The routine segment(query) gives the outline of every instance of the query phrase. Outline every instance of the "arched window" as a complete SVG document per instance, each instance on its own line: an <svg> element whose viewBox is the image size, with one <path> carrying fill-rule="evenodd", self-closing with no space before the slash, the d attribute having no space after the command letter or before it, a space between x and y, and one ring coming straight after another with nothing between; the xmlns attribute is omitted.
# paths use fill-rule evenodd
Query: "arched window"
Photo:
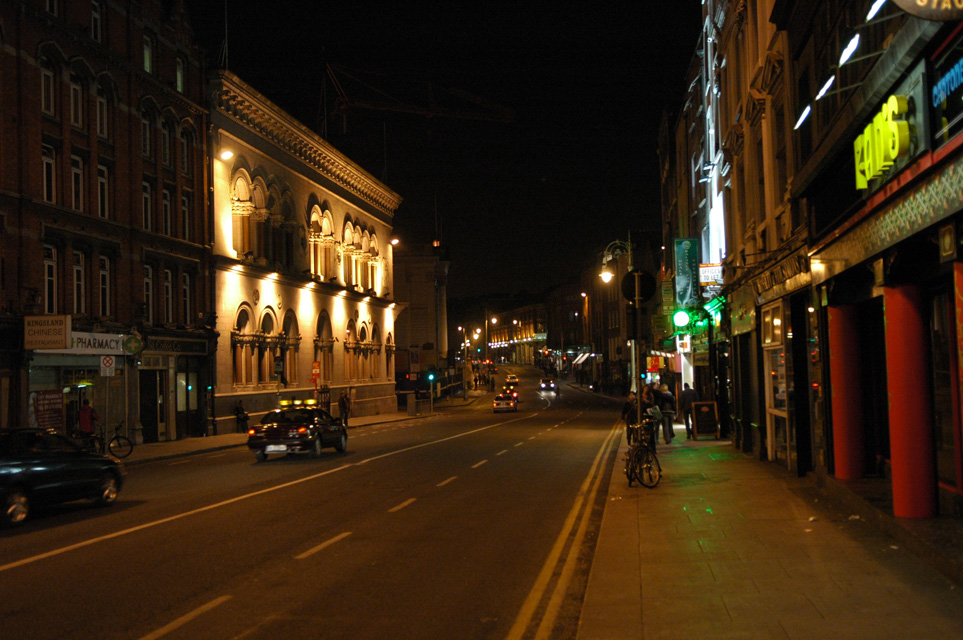
<svg viewBox="0 0 963 640"><path fill-rule="evenodd" d="M345 330L344 349L344 372L346 381L353 380L357 377L357 359L360 346L355 322L352 318L348 323Z"/></svg>
<svg viewBox="0 0 963 640"><path fill-rule="evenodd" d="M269 312L265 312L262 317L260 326L261 340L258 351L258 375L257 382L260 384L267 384L271 382L271 378L273 374L274 359L278 354L279 347L278 340L279 337L276 332L276 323L273 315Z"/></svg>
<svg viewBox="0 0 963 640"><path fill-rule="evenodd" d="M235 386L251 385L254 381L253 377L255 358L256 338L251 315L247 308L241 308L237 314L234 328L231 335L233 356L233 380Z"/></svg>
<svg viewBox="0 0 963 640"><path fill-rule="evenodd" d="M359 335L359 342L357 352L358 370L358 377L362 379L369 379L371 376L370 366L371 362L370 356L371 346L368 339L368 327L362 324Z"/></svg>
<svg viewBox="0 0 963 640"><path fill-rule="evenodd" d="M383 345L381 341L380 329L377 324L372 327L370 346L370 378L377 378L381 376L381 354Z"/></svg>
<svg viewBox="0 0 963 640"><path fill-rule="evenodd" d="M285 313L283 329L283 341L281 345L283 360L283 370L286 381L289 385L298 383L298 351L301 338L296 316L292 311Z"/></svg>
<svg viewBox="0 0 963 640"><path fill-rule="evenodd" d="M317 322L315 342L315 355L314 360L318 362L320 366L319 377L319 384L325 385L329 385L332 379L333 367L333 347L334 341L331 322L326 311L322 311L318 318Z"/></svg>
<svg viewBox="0 0 963 640"><path fill-rule="evenodd" d="M385 375L390 380L394 380L394 352L395 348L392 336L390 333L386 336L385 343L385 360L386 364Z"/></svg>

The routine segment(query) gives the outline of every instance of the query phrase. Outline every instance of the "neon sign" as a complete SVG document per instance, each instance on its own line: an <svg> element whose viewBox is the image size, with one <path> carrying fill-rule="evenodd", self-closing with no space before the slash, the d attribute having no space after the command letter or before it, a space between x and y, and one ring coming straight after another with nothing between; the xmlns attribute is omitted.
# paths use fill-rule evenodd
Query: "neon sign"
<svg viewBox="0 0 963 640"><path fill-rule="evenodd" d="M892 95L884 104L873 120L855 140L854 148L857 189L867 189L869 181L878 177L890 169L896 159L905 156L910 148L910 125L904 118L909 109L909 102L906 96Z"/></svg>

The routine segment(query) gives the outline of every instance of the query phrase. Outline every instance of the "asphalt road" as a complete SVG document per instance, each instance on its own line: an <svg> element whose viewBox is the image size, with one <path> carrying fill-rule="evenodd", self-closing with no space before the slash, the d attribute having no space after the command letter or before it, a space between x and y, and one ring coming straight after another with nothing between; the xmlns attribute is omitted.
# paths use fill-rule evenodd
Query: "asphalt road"
<svg viewBox="0 0 963 640"><path fill-rule="evenodd" d="M258 465L245 448L133 466L118 503L108 510L73 504L45 512L18 530L0 532L0 634L6 640L56 638L574 638L580 604L604 502L599 486L615 461L617 405L576 390L559 398L537 391L536 371L508 367L522 376L520 411L493 415L487 402L452 408L429 418L350 430L347 454L326 450L322 458L278 457Z"/></svg>

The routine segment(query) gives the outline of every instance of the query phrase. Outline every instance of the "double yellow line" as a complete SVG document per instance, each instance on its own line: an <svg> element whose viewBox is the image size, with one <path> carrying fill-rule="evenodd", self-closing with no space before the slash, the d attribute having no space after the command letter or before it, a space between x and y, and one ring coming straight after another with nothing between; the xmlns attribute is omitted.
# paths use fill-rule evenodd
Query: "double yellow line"
<svg viewBox="0 0 963 640"><path fill-rule="evenodd" d="M612 448L618 446L622 431L617 424L609 433L596 456L592 466L581 486L578 495L552 548L508 635L506 640L521 640L532 624L540 605L548 593L552 578L560 562L563 563L559 577L555 584L534 636L535 640L543 640L549 638L575 571L579 553L587 531L591 511L603 479L603 462ZM575 535L563 560L567 541L574 530Z"/></svg>

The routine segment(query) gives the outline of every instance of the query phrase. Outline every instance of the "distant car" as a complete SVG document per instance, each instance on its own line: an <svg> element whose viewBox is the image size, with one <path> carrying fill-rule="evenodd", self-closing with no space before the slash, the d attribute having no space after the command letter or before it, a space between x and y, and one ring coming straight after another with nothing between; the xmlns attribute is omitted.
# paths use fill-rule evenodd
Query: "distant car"
<svg viewBox="0 0 963 640"><path fill-rule="evenodd" d="M51 430L28 428L0 432L0 522L5 525L17 525L25 521L36 507L85 499L107 507L114 503L123 485L126 474L123 464L111 457L85 451L77 442Z"/></svg>
<svg viewBox="0 0 963 640"><path fill-rule="evenodd" d="M493 401L493 412L496 413L504 411L517 411L517 402L515 398L507 394L498 394Z"/></svg>
<svg viewBox="0 0 963 640"><path fill-rule="evenodd" d="M510 384L503 386L502 395L509 395L517 400L518 396L518 392L515 385Z"/></svg>
<svg viewBox="0 0 963 640"><path fill-rule="evenodd" d="M506 384L513 384L517 385L519 382L517 375L513 374L508 374L506 377Z"/></svg>
<svg viewBox="0 0 963 640"><path fill-rule="evenodd" d="M556 386L555 381L551 378L542 378L540 382L540 389L545 390L554 390Z"/></svg>
<svg viewBox="0 0 963 640"><path fill-rule="evenodd" d="M346 452L347 431L342 422L323 409L312 406L294 406L273 410L264 415L259 423L249 429L247 446L252 451L259 462L265 461L269 454L310 453L319 458L323 448L332 447L339 452Z"/></svg>

